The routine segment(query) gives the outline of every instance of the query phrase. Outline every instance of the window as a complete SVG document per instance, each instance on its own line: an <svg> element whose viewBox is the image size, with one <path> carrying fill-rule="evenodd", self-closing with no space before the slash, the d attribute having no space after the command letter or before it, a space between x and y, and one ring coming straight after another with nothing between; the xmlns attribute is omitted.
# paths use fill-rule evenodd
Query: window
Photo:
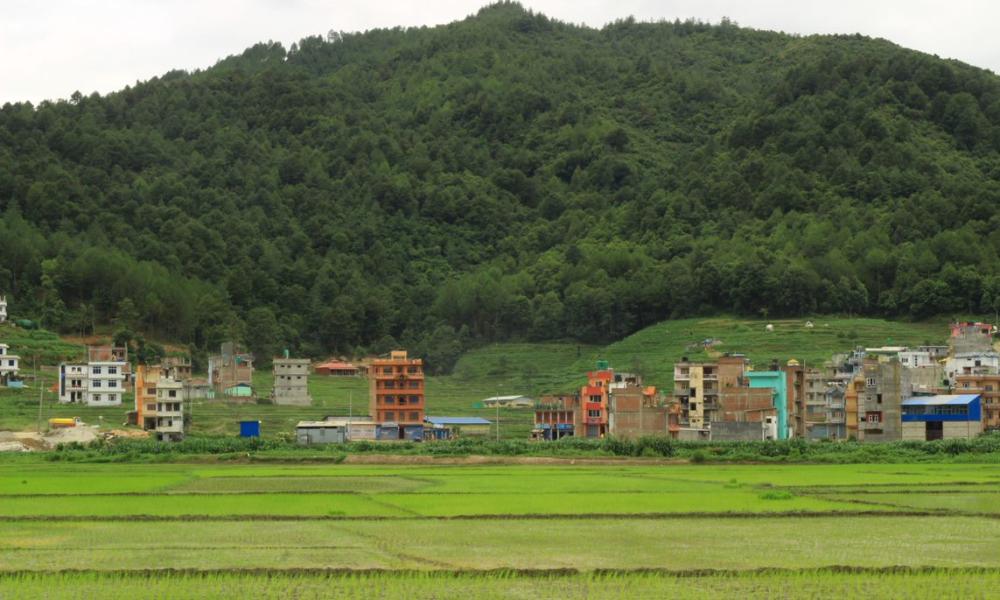
<svg viewBox="0 0 1000 600"><path fill-rule="evenodd" d="M419 388L420 384L421 383L417 380L412 380L408 382L409 388L414 389L415 389Z"/></svg>
<svg viewBox="0 0 1000 600"><path fill-rule="evenodd" d="M101 399L99 394L92 394L91 397L91 401L94 402L99 402L100 400Z"/></svg>
<svg viewBox="0 0 1000 600"><path fill-rule="evenodd" d="M392 367L387 367L383 368L382 373L386 375L390 375L394 372Z"/></svg>
<svg viewBox="0 0 1000 600"><path fill-rule="evenodd" d="M92 385L93 388L98 388L102 387L102 381L100 380L93 380Z"/></svg>
<svg viewBox="0 0 1000 600"><path fill-rule="evenodd" d="M407 368L407 372L411 374L416 374L420 372L418 367L414 366L411 366Z"/></svg>
<svg viewBox="0 0 1000 600"><path fill-rule="evenodd" d="M106 383L108 384L107 387L112 388L116 388L118 382L115 380L110 380Z"/></svg>
<svg viewBox="0 0 1000 600"><path fill-rule="evenodd" d="M881 421L882 413L877 411L870 411L866 413L866 422L871 423L880 423Z"/></svg>
<svg viewBox="0 0 1000 600"><path fill-rule="evenodd" d="M169 390L168 393L168 397L172 398L176 398L176 390Z"/></svg>
<svg viewBox="0 0 1000 600"><path fill-rule="evenodd" d="M689 396L693 398L697 397L697 389L695 388L690 388L689 392Z"/></svg>
<svg viewBox="0 0 1000 600"><path fill-rule="evenodd" d="M116 375L118 371L117 367L111 366L108 369L108 374L112 375Z"/></svg>
<svg viewBox="0 0 1000 600"><path fill-rule="evenodd" d="M387 389L395 389L395 383L392 381L385 381L383 386Z"/></svg>
<svg viewBox="0 0 1000 600"><path fill-rule="evenodd" d="M412 422L413 421L419 420L419 412L410 412L409 414L409 418Z"/></svg>
<svg viewBox="0 0 1000 600"><path fill-rule="evenodd" d="M384 414L384 420L387 421L394 421L395 419L395 412L393 411L386 411Z"/></svg>
<svg viewBox="0 0 1000 600"><path fill-rule="evenodd" d="M155 395L156 391L156 388L146 388L146 394L149 395Z"/></svg>
<svg viewBox="0 0 1000 600"><path fill-rule="evenodd" d="M12 367L15 366L15 360L11 359L9 360L8 361L8 365Z"/></svg>
<svg viewBox="0 0 1000 600"><path fill-rule="evenodd" d="M384 403L387 404L394 404L395 402L395 397L390 395L391 396L385 396L384 399Z"/></svg>
<svg viewBox="0 0 1000 600"><path fill-rule="evenodd" d="M409 400L411 404L419 404L420 402L420 397L418 396L411 396L410 395Z"/></svg>
<svg viewBox="0 0 1000 600"><path fill-rule="evenodd" d="M595 418L599 418L601 415L601 410L588 410L588 417Z"/></svg>
<svg viewBox="0 0 1000 600"><path fill-rule="evenodd" d="M877 403L881 404L882 402L882 395L883 394L880 393L876 394L876 399Z"/></svg>
<svg viewBox="0 0 1000 600"><path fill-rule="evenodd" d="M867 387L876 387L876 378L874 377L868 377L866 383L867 383Z"/></svg>
<svg viewBox="0 0 1000 600"><path fill-rule="evenodd" d="M93 374L98 375L102 374L102 368L99 366L96 366L92 367L92 372Z"/></svg>

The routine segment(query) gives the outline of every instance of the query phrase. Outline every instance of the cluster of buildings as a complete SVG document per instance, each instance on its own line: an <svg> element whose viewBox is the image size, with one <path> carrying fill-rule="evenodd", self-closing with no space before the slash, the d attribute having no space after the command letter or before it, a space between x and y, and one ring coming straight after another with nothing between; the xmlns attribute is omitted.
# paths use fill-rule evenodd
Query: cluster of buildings
<svg viewBox="0 0 1000 600"><path fill-rule="evenodd" d="M664 435L677 439L734 440L787 439L854 439L865 441L920 440L973 437L985 430L1000 429L1000 356L992 347L993 326L982 323L954 323L948 346L860 348L834 357L822 366L808 367L793 359L780 366L775 360L764 370L756 370L744 355L728 354L711 361L694 362L685 358L674 365L673 388L669 394L642 385L639 376L616 372L603 362L587 375L588 381L576 394L543 397L535 415L534 438L551 440L570 435L586 437Z"/></svg>
<svg viewBox="0 0 1000 600"><path fill-rule="evenodd" d="M421 441L425 439L449 439L461 430L463 434L487 434L492 425L490 421L477 417L435 417L426 415L424 367L422 359L410 358L405 350L395 350L386 357L372 359L366 367L369 378L368 416L331 417L318 421L300 421L296 428L296 437L299 443L339 443L358 440L398 440Z"/></svg>

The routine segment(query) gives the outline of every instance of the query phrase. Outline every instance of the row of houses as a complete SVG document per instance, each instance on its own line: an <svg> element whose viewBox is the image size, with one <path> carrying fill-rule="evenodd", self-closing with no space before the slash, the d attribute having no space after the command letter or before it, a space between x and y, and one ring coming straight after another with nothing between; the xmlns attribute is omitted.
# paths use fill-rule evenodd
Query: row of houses
<svg viewBox="0 0 1000 600"><path fill-rule="evenodd" d="M925 440L975 436L985 430L1000 429L1000 355L992 348L993 326L982 323L955 323L948 346L858 348L813 368L793 359L781 364L773 360L765 370L756 370L744 354L727 354L710 361L692 361L684 358L673 366L673 388L668 394L644 385L638 375L614 372L605 361L587 375L587 384L576 393L543 397L535 413L534 438L550 440L572 435L583 437L665 435L678 439L744 440L804 438L809 439L855 439L864 441Z"/></svg>

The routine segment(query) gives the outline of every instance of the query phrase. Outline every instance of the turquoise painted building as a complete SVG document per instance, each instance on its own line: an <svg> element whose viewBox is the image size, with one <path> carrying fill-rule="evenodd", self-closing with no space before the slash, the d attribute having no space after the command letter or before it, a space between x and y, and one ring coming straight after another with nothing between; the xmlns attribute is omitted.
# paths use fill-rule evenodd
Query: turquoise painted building
<svg viewBox="0 0 1000 600"><path fill-rule="evenodd" d="M788 439L788 422L787 399L788 395L786 374L781 371L750 371L746 373L749 381L749 388L770 388L774 390L773 399L778 418L778 439Z"/></svg>

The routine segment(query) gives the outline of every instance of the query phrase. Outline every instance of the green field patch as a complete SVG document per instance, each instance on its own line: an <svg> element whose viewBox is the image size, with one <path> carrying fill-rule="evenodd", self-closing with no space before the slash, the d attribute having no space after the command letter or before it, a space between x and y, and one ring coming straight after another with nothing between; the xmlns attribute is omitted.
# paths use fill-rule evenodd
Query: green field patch
<svg viewBox="0 0 1000 600"><path fill-rule="evenodd" d="M313 599L374 597L441 598L445 590L447 597L482 598L530 598L545 594L561 598L591 598L628 599L641 597L691 599L713 597L748 598L852 598L895 597L936 599L946 597L978 598L992 595L1000 585L1000 570L940 569L913 572L868 570L864 571L826 570L707 573L699 575L661 573L605 572L592 574L512 572L472 573L455 572L433 573L410 572L344 573L281 572L139 573L20 573L0 577L0 597L99 597L111 600L154 597L232 598L236 597Z"/></svg>
<svg viewBox="0 0 1000 600"><path fill-rule="evenodd" d="M60 465L57 469L50 465L34 465L30 468L20 467L0 467L0 495L15 494L19 495L36 494L87 494L153 492L185 482L191 477L185 468L136 465L74 465L71 469Z"/></svg>
<svg viewBox="0 0 1000 600"><path fill-rule="evenodd" d="M243 493L293 492L298 493L336 492L366 494L381 492L403 492L416 490L429 486L428 482L415 479L396 476L360 477L342 476L334 477L312 476L303 477L289 476L278 477L216 477L195 479L171 488L170 492Z"/></svg>
<svg viewBox="0 0 1000 600"><path fill-rule="evenodd" d="M29 516L48 517L71 516L119 517L126 518L137 515L168 516L203 515L208 516L237 516L241 515L284 516L310 515L317 516L405 516L407 510L395 510L361 495L337 494L276 494L203 494L95 496L29 497L6 497L0 504L0 516Z"/></svg>
<svg viewBox="0 0 1000 600"><path fill-rule="evenodd" d="M833 500L850 500L859 503L935 511L943 511L951 513L986 514L1000 514L1000 492L992 491L973 491L975 492L943 493L922 494L918 492L902 493L868 493L846 494L825 494L821 497Z"/></svg>
<svg viewBox="0 0 1000 600"><path fill-rule="evenodd" d="M835 565L871 567L922 566L1000 568L1000 520L956 516L951 518L903 517L856 517L770 518L763 516L755 519L675 518L508 520L299 521L165 522L9 522L0 527L0 564L5 569L147 569L155 555L157 568L301 568L542 569L702 569L811 568Z"/></svg>

